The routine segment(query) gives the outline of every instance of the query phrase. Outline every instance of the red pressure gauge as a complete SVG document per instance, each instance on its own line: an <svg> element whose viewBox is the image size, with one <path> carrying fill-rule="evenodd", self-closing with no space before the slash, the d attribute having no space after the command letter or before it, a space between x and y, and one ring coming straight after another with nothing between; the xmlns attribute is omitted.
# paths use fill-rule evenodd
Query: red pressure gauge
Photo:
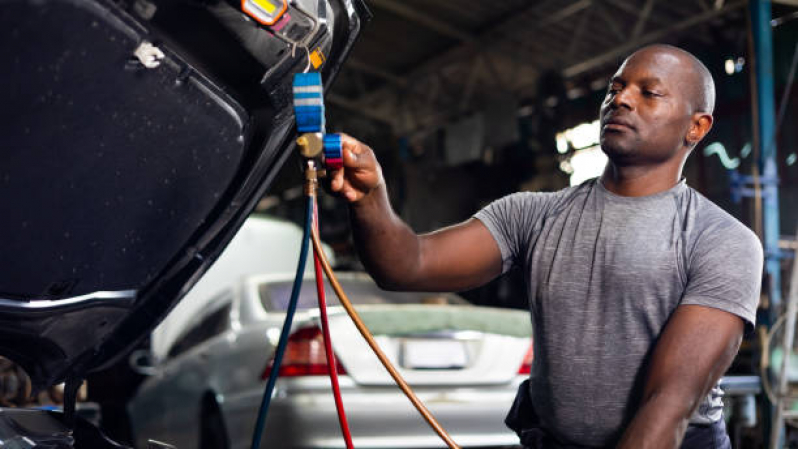
<svg viewBox="0 0 798 449"><path fill-rule="evenodd" d="M241 7L244 12L262 25L273 25L281 18L287 9L287 0L241 0Z"/></svg>

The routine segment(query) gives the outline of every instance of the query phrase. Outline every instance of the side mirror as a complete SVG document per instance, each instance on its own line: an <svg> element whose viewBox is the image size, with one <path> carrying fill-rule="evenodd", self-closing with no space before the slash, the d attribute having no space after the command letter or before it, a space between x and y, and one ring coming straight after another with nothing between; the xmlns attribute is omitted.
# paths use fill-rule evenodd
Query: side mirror
<svg viewBox="0 0 798 449"><path fill-rule="evenodd" d="M150 350L144 349L140 349L132 352L128 359L129 365L134 372L146 376L153 376L159 372L155 358Z"/></svg>

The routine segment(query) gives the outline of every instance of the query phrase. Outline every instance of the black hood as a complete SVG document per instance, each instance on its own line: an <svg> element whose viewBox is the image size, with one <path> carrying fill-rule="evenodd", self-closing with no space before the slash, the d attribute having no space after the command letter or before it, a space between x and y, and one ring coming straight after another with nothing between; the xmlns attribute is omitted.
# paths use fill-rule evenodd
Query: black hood
<svg viewBox="0 0 798 449"><path fill-rule="evenodd" d="M0 165L0 353L23 366L37 388L82 376L114 361L154 328L214 261L255 206L291 150L295 134L291 92L292 74L308 70L320 70L328 88L369 14L359 0L292 0L279 23L268 29L245 15L237 2L194 0L0 0L0 58L2 151Z"/></svg>

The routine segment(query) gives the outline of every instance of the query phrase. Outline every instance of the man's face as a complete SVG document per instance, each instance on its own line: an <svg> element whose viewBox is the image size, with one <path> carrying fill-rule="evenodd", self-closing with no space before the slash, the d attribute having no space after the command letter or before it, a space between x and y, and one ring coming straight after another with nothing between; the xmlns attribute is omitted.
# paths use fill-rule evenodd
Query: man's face
<svg viewBox="0 0 798 449"><path fill-rule="evenodd" d="M600 111L600 122L601 126L600 141L602 149L615 164L622 165L648 165L661 163L673 158L684 148L685 138L691 123L692 108L688 99L695 90L695 78L691 64L675 54L659 49L644 49L630 56L617 71L611 81Z"/></svg>

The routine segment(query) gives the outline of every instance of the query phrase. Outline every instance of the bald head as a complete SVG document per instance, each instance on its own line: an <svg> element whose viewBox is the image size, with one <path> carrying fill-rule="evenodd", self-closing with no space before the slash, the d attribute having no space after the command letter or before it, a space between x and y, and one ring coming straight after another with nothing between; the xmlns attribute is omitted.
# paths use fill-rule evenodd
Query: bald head
<svg viewBox="0 0 798 449"><path fill-rule="evenodd" d="M707 67L698 59L690 53L677 47L665 44L655 44L641 48L627 58L624 63L641 56L649 56L666 55L674 58L680 62L682 67L688 70L679 70L679 75L684 77L684 83L688 88L687 94L694 113L701 112L712 114L714 110L715 98L715 88L713 79Z"/></svg>

